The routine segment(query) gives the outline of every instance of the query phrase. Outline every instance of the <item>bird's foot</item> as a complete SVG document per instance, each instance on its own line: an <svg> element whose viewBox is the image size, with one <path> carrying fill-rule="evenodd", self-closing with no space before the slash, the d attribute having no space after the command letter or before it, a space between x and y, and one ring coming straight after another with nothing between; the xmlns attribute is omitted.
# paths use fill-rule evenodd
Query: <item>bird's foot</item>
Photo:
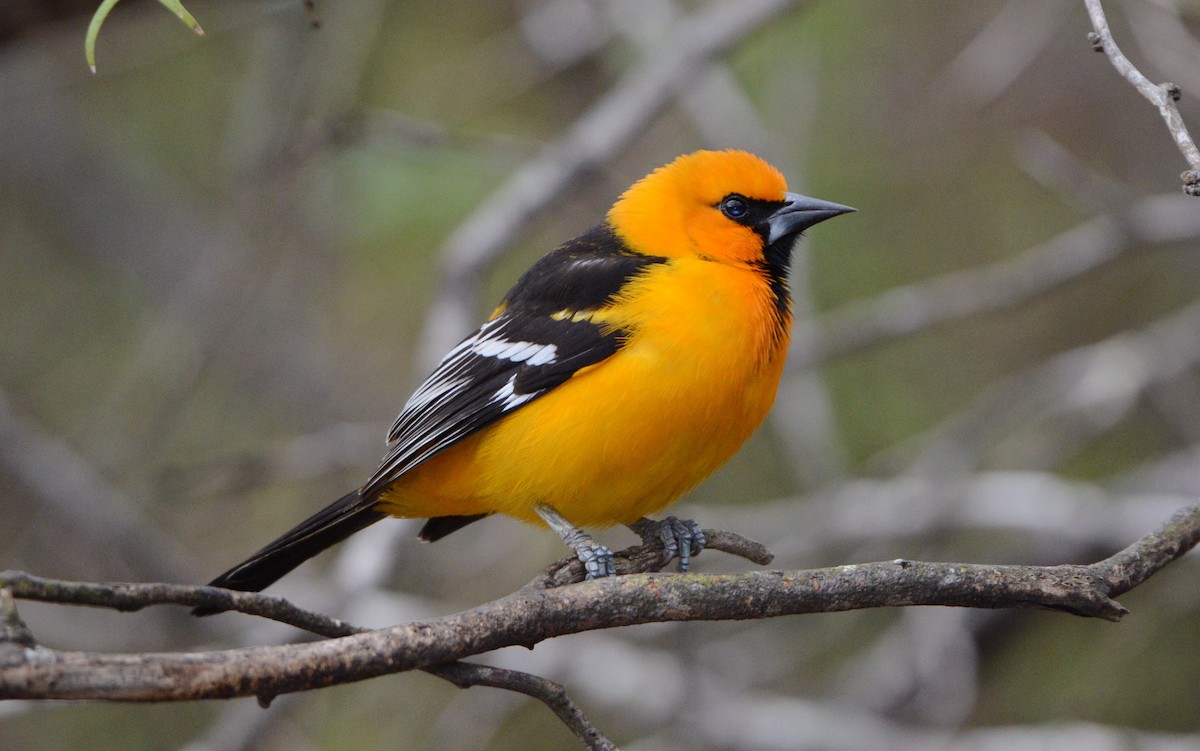
<svg viewBox="0 0 1200 751"><path fill-rule="evenodd" d="M660 541L664 548L661 564L665 566L672 559L678 557L678 571L687 572L691 557L700 554L706 543L704 535L698 523L692 520L683 520L670 516L658 521L644 517L628 526L647 543L656 540Z"/></svg>
<svg viewBox="0 0 1200 751"><path fill-rule="evenodd" d="M614 576L616 572L613 554L609 548L597 542L581 530L575 527L551 507L544 505L535 506L536 512L560 537L575 553L577 557L584 566L588 580Z"/></svg>
<svg viewBox="0 0 1200 751"><path fill-rule="evenodd" d="M614 556L610 549L581 533L581 539L574 542L568 541L574 550L578 559L583 563L586 571L586 579L590 580L616 575Z"/></svg>

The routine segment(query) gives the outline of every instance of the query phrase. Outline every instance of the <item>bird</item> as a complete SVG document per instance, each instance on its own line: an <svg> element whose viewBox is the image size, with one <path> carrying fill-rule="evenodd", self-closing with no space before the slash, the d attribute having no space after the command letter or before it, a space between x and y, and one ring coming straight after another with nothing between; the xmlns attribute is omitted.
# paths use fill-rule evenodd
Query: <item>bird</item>
<svg viewBox="0 0 1200 751"><path fill-rule="evenodd" d="M700 526L692 520L650 519L727 462L763 421L775 399L785 360L793 315L787 277L794 243L804 230L854 208L789 192L782 172L748 151L704 150L680 156L634 183L612 206L602 222L542 256L517 281L482 325L450 350L406 402L387 435L386 455L367 481L211 581L210 586L259 592L311 557L385 517L426 519L418 538L431 542L497 513L551 529L573 550L591 580L616 574L612 551L582 530L624 525L646 540L663 541L663 566L676 557L681 572L706 544ZM198 616L220 611L197 607Z"/></svg>

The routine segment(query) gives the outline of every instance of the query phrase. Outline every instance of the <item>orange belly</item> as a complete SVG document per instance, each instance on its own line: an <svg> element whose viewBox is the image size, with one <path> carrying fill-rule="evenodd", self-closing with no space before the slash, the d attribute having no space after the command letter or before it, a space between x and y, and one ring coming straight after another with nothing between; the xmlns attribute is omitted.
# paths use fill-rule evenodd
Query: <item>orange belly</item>
<svg viewBox="0 0 1200 751"><path fill-rule="evenodd" d="M695 260L664 265L661 274L686 274L694 278L672 280L669 286L691 297L631 294L630 299L654 299L655 306L622 305L623 319L611 321L634 332L616 356L576 374L567 382L398 478L381 496L384 511L404 517L502 513L540 525L534 506L548 504L576 526L603 526L630 522L663 509L729 459L763 420L774 399L782 369L788 336L773 323L769 291L758 273L731 274L713 262ZM642 284L656 283L649 274Z"/></svg>

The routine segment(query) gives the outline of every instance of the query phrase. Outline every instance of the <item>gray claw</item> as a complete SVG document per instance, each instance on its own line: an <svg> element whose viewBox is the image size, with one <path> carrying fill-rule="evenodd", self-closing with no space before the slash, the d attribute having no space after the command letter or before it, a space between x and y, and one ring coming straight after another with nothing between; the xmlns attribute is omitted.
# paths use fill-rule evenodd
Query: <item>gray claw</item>
<svg viewBox="0 0 1200 751"><path fill-rule="evenodd" d="M615 575L615 564L612 551L607 547L589 539L585 542L581 542L576 549L576 555L586 568L586 579L591 580Z"/></svg>
<svg viewBox="0 0 1200 751"><path fill-rule="evenodd" d="M694 520L682 520L671 516L658 521L644 518L629 526L647 542L657 539L663 544L664 550L661 562L665 566L672 558L679 557L678 570L685 573L688 569L691 557L700 553L707 542L700 527Z"/></svg>

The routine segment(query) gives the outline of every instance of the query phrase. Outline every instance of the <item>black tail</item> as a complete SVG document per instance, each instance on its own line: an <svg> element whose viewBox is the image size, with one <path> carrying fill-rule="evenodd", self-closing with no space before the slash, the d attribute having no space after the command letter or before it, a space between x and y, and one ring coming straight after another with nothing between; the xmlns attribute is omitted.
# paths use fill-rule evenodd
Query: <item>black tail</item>
<svg viewBox="0 0 1200 751"><path fill-rule="evenodd" d="M315 555L386 516L375 508L375 501L364 498L356 489L310 517L257 552L248 559L215 578L209 585L233 590L255 592L260 591ZM201 616L222 612L218 609L199 607L192 611L193 615Z"/></svg>

